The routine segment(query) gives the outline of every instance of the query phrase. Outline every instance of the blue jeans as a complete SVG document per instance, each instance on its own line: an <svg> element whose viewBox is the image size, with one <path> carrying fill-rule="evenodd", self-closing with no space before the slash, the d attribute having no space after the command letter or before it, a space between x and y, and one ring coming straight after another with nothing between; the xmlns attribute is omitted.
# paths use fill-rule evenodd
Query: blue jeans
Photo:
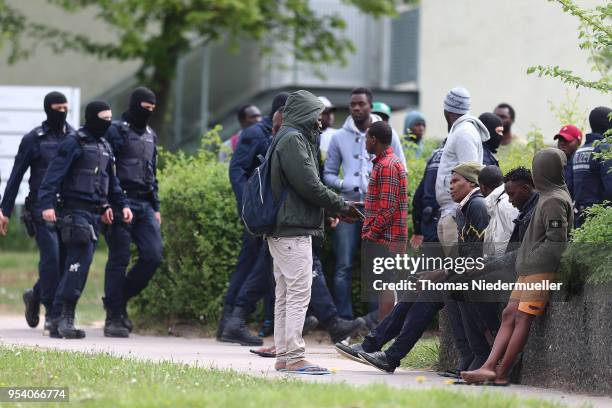
<svg viewBox="0 0 612 408"><path fill-rule="evenodd" d="M340 317L346 319L353 319L353 314L351 298L352 292L352 279L354 258L361 241L361 236L362 222L352 224L340 222L335 230L333 238L333 245L335 254L336 266L334 277L334 290L336 305Z"/></svg>
<svg viewBox="0 0 612 408"><path fill-rule="evenodd" d="M91 224L96 239L91 238L86 242L64 242L66 253L66 257L63 274L60 279L55 295L53 307L54 311L62 308L63 303L76 305L84 289L89 271L93 258L97 242L98 229L99 229L100 216L87 211L77 210L73 210L62 214L63 218L71 214L75 224L87 229Z"/></svg>
<svg viewBox="0 0 612 408"><path fill-rule="evenodd" d="M129 224L124 223L120 212L115 209L115 221L108 229L105 235L109 250L108 259L105 270L105 304L112 312L119 312L129 299L137 295L146 287L162 260L162 242L160 226L155 217L155 212L152 206L147 200L129 199L129 205L133 215L133 221ZM138 258L130 270L125 274L131 258L130 244L135 243L138 253Z"/></svg>

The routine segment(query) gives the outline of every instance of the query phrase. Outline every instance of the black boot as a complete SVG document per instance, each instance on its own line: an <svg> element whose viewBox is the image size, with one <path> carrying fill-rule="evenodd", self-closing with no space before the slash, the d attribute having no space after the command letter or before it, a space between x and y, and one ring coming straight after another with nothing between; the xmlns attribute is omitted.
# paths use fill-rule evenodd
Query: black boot
<svg viewBox="0 0 612 408"><path fill-rule="evenodd" d="M133 324L131 320L129 318L127 310L127 304L124 304L120 312L120 318L121 322L125 328L127 328L130 334L133 330Z"/></svg>
<svg viewBox="0 0 612 408"><path fill-rule="evenodd" d="M251 334L246 326L245 320L247 313L242 307L235 307L232 312L231 316L227 321L221 336L221 342L238 343L244 346L261 346L264 341L260 338Z"/></svg>
<svg viewBox="0 0 612 408"><path fill-rule="evenodd" d="M226 304L223 309L222 314L222 316L218 324L218 327L216 333L216 340L218 341L222 341L221 338L226 324L228 319L230 318L233 310L233 306Z"/></svg>
<svg viewBox="0 0 612 408"><path fill-rule="evenodd" d="M64 303L61 315L57 324L57 332L61 338L72 339L79 339L85 337L85 331L77 329L74 325L75 313L75 304Z"/></svg>
<svg viewBox="0 0 612 408"><path fill-rule="evenodd" d="M334 317L326 326L326 328L331 338L333 343L337 343L353 335L363 328L364 323L362 319L348 320L342 319L338 317Z"/></svg>
<svg viewBox="0 0 612 408"><path fill-rule="evenodd" d="M39 319L40 309L40 300L34 293L33 289L29 289L24 292L22 297L25 305L25 318L27 323L29 327L34 328L38 326L40 318Z"/></svg>
<svg viewBox="0 0 612 408"><path fill-rule="evenodd" d="M303 327L302 334L303 336L307 334L318 327L319 323L318 319L314 316L310 315L305 317L305 321Z"/></svg>
<svg viewBox="0 0 612 408"><path fill-rule="evenodd" d="M107 310L106 318L104 328L104 337L116 337L125 338L129 337L129 332L128 328L124 326L121 313L114 311Z"/></svg>

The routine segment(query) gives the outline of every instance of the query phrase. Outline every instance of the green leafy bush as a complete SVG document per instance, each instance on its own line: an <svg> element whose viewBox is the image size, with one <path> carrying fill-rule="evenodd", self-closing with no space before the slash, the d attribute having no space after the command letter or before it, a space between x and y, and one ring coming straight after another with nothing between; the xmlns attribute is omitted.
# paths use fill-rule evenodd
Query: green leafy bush
<svg viewBox="0 0 612 408"><path fill-rule="evenodd" d="M611 249L612 239L612 209L609 202L604 204L596 205L587 210L587 218L581 227L573 231L571 243L564 254L562 272L564 281L584 282L598 284L612 282L612 253Z"/></svg>
<svg viewBox="0 0 612 408"><path fill-rule="evenodd" d="M163 168L159 173L161 209L163 219L162 228L164 243L164 260L149 286L134 303L134 310L143 320L188 321L215 322L222 305L222 300L230 275L234 268L241 243L242 228L237 217L235 198L229 181L227 164L217 162L216 152L219 142L217 128L207 134L202 147L193 155L163 153Z"/></svg>

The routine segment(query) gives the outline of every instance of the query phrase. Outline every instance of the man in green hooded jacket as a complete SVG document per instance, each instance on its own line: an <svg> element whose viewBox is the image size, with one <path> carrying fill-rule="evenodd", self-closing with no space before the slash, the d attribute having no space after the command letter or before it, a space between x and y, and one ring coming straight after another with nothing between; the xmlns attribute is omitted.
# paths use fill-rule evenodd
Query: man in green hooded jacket
<svg viewBox="0 0 612 408"><path fill-rule="evenodd" d="M324 211L354 220L359 214L356 208L324 185L319 177L317 154L317 140L321 125L319 118L324 108L323 103L310 92L301 90L291 94L285 103L282 126L276 135L277 143L271 156L271 185L275 198L279 199L284 191L288 193L278 212L274 232L266 238L273 258L276 289L274 340L276 348L276 370L305 374L329 374L328 370L312 364L305 360L305 344L301 334L311 294L312 272L312 238L323 238Z"/></svg>
<svg viewBox="0 0 612 408"><path fill-rule="evenodd" d="M533 159L533 180L539 195L539 199L517 255L515 266L518 277L517 284L503 313L501 326L497 334L489 357L480 369L462 372L461 377L469 383L479 383L493 381L495 385L508 385L508 372L527 341L532 322L536 316L544 314L549 294L547 290L529 289L521 290L518 284L547 287L549 282L554 280L560 266L561 258L567 244L573 224L572 202L564 178L564 170L567 163L566 155L560 150L555 148L547 148L538 152Z"/></svg>

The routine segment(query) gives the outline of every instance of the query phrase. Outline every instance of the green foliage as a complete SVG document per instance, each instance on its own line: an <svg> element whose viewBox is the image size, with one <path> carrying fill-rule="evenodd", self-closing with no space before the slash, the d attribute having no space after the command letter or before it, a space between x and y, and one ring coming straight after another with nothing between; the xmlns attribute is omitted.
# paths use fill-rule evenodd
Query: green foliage
<svg viewBox="0 0 612 408"><path fill-rule="evenodd" d="M346 24L340 13L326 14L315 12L309 0L195 0L188 1L168 0L147 1L139 0L46 0L51 4L71 13L88 11L105 24L114 36L114 40L103 41L85 35L75 34L68 28L28 21L16 7L9 7L4 0L0 0L0 48L4 39L10 40L9 63L26 58L41 44L58 53L70 50L96 56L101 59L134 60L142 62L137 74L139 81L155 90L158 96L154 128L161 128L169 106L169 91L179 57L198 44L227 40L231 49L237 49L240 39L246 38L259 41L263 52L274 52L266 44L273 37L275 49L302 61L317 64L346 63L348 54L354 52L354 44L345 32ZM377 17L395 14L396 6L416 0L344 0L347 4L355 6L359 11ZM27 45L22 44L22 39L30 39Z"/></svg>
<svg viewBox="0 0 612 408"><path fill-rule="evenodd" d="M217 128L207 133L203 140L202 146L192 157L181 153L163 153L163 168L159 173L161 208L163 217L162 230L164 241L164 260L148 288L135 302L135 309L140 316L146 319L186 320L190 321L215 322L222 304L222 300L230 275L234 268L241 243L242 228L238 220L234 195L229 182L227 164L216 162L220 140Z"/></svg>
<svg viewBox="0 0 612 408"><path fill-rule="evenodd" d="M587 211L587 218L581 227L572 232L572 242L564 255L564 265L563 270L565 277L578 277L579 281L596 284L612 282L612 252L611 248L612 238L612 211L611 202L592 206Z"/></svg>
<svg viewBox="0 0 612 408"><path fill-rule="evenodd" d="M545 147L544 138L543 133L542 135L541 129L534 125L532 125L530 131L526 134L527 142L528 140L527 147L532 157L540 150Z"/></svg>
<svg viewBox="0 0 612 408"><path fill-rule="evenodd" d="M612 93L612 27L610 23L612 15L612 3L609 2L602 6L598 6L593 9L582 8L572 0L548 0L560 4L564 12L576 17L580 21L579 42L579 47L590 54L589 60L593 66L593 70L598 72L600 77L598 80L587 80L577 75L573 71L556 66L544 66L540 65L529 67L527 71L528 74L536 73L540 76L555 77L570 85L594 89L603 93Z"/></svg>
<svg viewBox="0 0 612 408"><path fill-rule="evenodd" d="M583 131L584 134L587 127L587 123L586 118L588 117L588 113L580 104L579 99L580 95L577 91L573 97L569 90L566 90L565 96L565 100L556 105L551 101L549 101L549 107L552 113L554 114L558 121L560 126L564 126L568 124L573 124Z"/></svg>

